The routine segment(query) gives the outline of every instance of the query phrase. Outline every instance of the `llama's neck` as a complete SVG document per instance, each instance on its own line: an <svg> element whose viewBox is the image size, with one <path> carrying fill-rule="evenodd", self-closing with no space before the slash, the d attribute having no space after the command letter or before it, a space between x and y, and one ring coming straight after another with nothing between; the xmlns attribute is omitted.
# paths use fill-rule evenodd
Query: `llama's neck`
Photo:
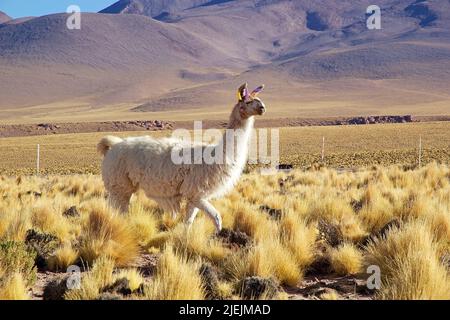
<svg viewBox="0 0 450 320"><path fill-rule="evenodd" d="M228 159L228 164L239 165L245 165L246 160L247 160L249 144L252 133L254 126L254 121L255 121L253 116L246 119L242 119L239 115L237 107L233 112L230 117L229 123L225 132L223 136L223 148L225 159ZM234 147L233 152L230 152L230 147Z"/></svg>
<svg viewBox="0 0 450 320"><path fill-rule="evenodd" d="M242 119L239 115L239 112L237 107L236 107L230 116L229 121L227 128L228 129L237 130L241 129L244 130L248 129L251 131L253 128L254 122L254 118L253 116L246 119Z"/></svg>
<svg viewBox="0 0 450 320"><path fill-rule="evenodd" d="M215 185L213 181L210 187L212 193L210 197L215 198L225 194L232 189L239 179L242 173L246 163L248 155L249 144L253 129L254 121L253 117L244 120L240 118L238 106L236 106L233 113L230 118L229 124L218 146L222 148L223 156L220 163L214 166L209 170L209 174L216 183Z"/></svg>
<svg viewBox="0 0 450 320"><path fill-rule="evenodd" d="M227 129L232 130L241 130L246 133L251 132L251 131L254 127L254 118L253 116L249 118L244 120L231 116L230 119Z"/></svg>

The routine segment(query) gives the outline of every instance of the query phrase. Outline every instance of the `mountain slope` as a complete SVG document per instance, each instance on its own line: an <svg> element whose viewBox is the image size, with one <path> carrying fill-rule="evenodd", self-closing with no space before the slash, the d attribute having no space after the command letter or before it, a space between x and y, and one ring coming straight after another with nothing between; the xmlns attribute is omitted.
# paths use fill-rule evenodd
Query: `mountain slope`
<svg viewBox="0 0 450 320"><path fill-rule="evenodd" d="M0 26L0 106L3 118L11 119L27 110L42 117L66 112L87 118L96 112L104 112L104 117L150 117L145 111L159 112L158 116L169 116L191 110L197 116L222 118L234 98L234 89L243 81L267 84L265 97L275 111L268 116L305 116L377 114L391 111L422 114L450 114L448 85L450 77L450 1L378 0L382 10L382 30L367 30L365 10L373 1L329 0L231 0L122 0L102 11L110 14L82 14L82 30L68 30L65 26L66 14L50 15L15 24L8 23Z"/></svg>
<svg viewBox="0 0 450 320"><path fill-rule="evenodd" d="M383 9L383 30L371 31L366 28L364 12L371 1L362 1L355 5L354 1L340 1L337 7L336 2L324 1L259 1L254 7L250 1L224 3L219 6L199 7L178 11L176 24L203 35L208 41L218 47L227 42L228 54L258 60L261 64L248 70L237 79L225 80L220 85L212 84L202 89L182 89L149 101L133 109L140 111L156 111L186 109L203 104L198 97L201 90L215 92L218 98L226 99L226 95L221 91L222 87L232 88L234 83L250 80L267 83L268 89L269 101L278 106L293 105L301 111L301 105L306 103L314 109L316 104L333 103L346 106L342 111L351 113L380 112L377 108L380 102L405 106L414 104L420 106L420 112L426 112L430 104L441 103L450 99L447 88L450 78L450 33L445 21L450 21L446 5L436 1L410 4L413 1L380 1ZM439 17L427 26L422 25L422 17L411 12L411 6L419 5L429 8L427 12ZM438 112L450 113L450 107L439 107ZM318 18L323 31L317 33L317 22ZM335 116L340 111L330 110Z"/></svg>
<svg viewBox="0 0 450 320"><path fill-rule="evenodd" d="M10 20L12 19L5 13L1 11L0 12L0 24L4 23Z"/></svg>
<svg viewBox="0 0 450 320"><path fill-rule="evenodd" d="M160 17L162 18L171 14L179 12L183 10L209 4L218 3L216 4L228 2L231 0L221 0L217 1L211 0L174 0L170 1L164 0L120 0L112 5L99 12L101 13L118 14L136 14L145 15L151 17Z"/></svg>
<svg viewBox="0 0 450 320"><path fill-rule="evenodd" d="M114 16L94 14L82 14L82 30L68 30L65 26L67 16L63 13L34 19L18 25L6 25L0 29L0 64L3 70L0 86L1 99L0 106L20 105L46 103L62 99L77 98L94 95L94 101L108 102L123 94L119 101L138 99L156 92L163 92L175 86L187 86L190 82L179 76L181 68L187 70L199 66L199 62L204 61L218 68L231 68L240 62L230 59L201 39L177 26L164 24L146 17L136 16ZM10 95L17 86L23 86L27 89L20 95ZM132 90L128 95L127 90Z"/></svg>

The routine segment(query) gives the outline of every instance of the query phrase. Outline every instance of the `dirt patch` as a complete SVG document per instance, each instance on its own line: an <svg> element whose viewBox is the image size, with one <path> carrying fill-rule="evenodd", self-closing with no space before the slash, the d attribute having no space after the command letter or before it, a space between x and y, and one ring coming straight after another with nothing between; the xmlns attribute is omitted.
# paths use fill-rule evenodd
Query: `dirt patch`
<svg viewBox="0 0 450 320"><path fill-rule="evenodd" d="M372 299L375 292L368 289L365 280L350 276L342 277L335 277L327 275L329 276L307 276L298 288L286 288L286 292L289 294L289 298L295 300L319 300L324 293L335 292L338 296L339 299L354 300L367 300Z"/></svg>
<svg viewBox="0 0 450 320"><path fill-rule="evenodd" d="M254 276L252 277L248 277L242 280L238 285L240 289L241 294L242 298L247 299L259 299L263 297L270 299L275 297L279 290L279 286L275 280L271 278L265 278Z"/></svg>
<svg viewBox="0 0 450 320"><path fill-rule="evenodd" d="M264 212L265 212L272 218L276 220L277 220L281 219L282 213L283 213L281 209L275 209L270 207L266 205L261 205L259 209Z"/></svg>
<svg viewBox="0 0 450 320"><path fill-rule="evenodd" d="M123 300L123 296L122 296L119 294L107 292L102 292L97 299L98 300L109 300L107 301L116 300Z"/></svg>
<svg viewBox="0 0 450 320"><path fill-rule="evenodd" d="M55 236L50 234L42 233L32 229L31 229L26 232L25 244L34 249L37 254L36 257L35 263L38 269L43 269L47 267L47 261L50 256L52 256L60 244L59 239Z"/></svg>
<svg viewBox="0 0 450 320"><path fill-rule="evenodd" d="M67 282L68 276L65 274L57 274L45 273L46 276L51 275L49 280L47 279L43 282L48 281L45 286L42 292L42 298L45 300L64 300L64 295L68 290L67 286ZM43 274L41 274L41 279L44 279Z"/></svg>
<svg viewBox="0 0 450 320"><path fill-rule="evenodd" d="M211 265L207 263L203 263L199 271L204 286L207 299L212 300L218 300L222 299L221 295L218 288L219 286L219 279L218 272Z"/></svg>
<svg viewBox="0 0 450 320"><path fill-rule="evenodd" d="M80 214L77 209L76 206L73 206L63 212L63 216L70 217L76 217L80 216Z"/></svg>
<svg viewBox="0 0 450 320"><path fill-rule="evenodd" d="M350 203L351 206L355 213L358 213L362 208L364 204L363 200L358 200L360 201L353 199L352 199Z"/></svg>
<svg viewBox="0 0 450 320"><path fill-rule="evenodd" d="M246 233L229 229L224 228L219 232L217 236L223 240L225 242L232 246L244 247L250 244L252 240L251 239Z"/></svg>
<svg viewBox="0 0 450 320"><path fill-rule="evenodd" d="M394 228L399 228L401 225L401 221L398 219L393 219L384 226L376 235L376 236L381 237L386 237L389 232Z"/></svg>
<svg viewBox="0 0 450 320"><path fill-rule="evenodd" d="M338 226L331 223L325 220L321 219L320 219L318 223L318 227L319 233L320 238L330 245L332 247L337 247L341 244L343 243L344 239L343 235L341 231Z"/></svg>
<svg viewBox="0 0 450 320"><path fill-rule="evenodd" d="M332 268L331 269L331 264L329 260L326 255L319 255L308 268L307 270L307 274L312 275L325 275L330 273Z"/></svg>
<svg viewBox="0 0 450 320"><path fill-rule="evenodd" d="M138 259L134 265L141 273L144 277L149 277L153 276L156 271L156 267L157 267L160 256L159 254L142 254Z"/></svg>
<svg viewBox="0 0 450 320"><path fill-rule="evenodd" d="M401 225L401 221L398 219L394 219L390 221L377 232L374 233L366 237L361 241L360 246L360 247L364 247L366 246L372 241L376 238L385 238L393 228L399 228Z"/></svg>
<svg viewBox="0 0 450 320"><path fill-rule="evenodd" d="M33 286L30 290L31 299L36 300L56 300L61 299L65 291L66 291L65 280L66 275L64 274L47 271L43 272L37 272L37 279Z"/></svg>
<svg viewBox="0 0 450 320"><path fill-rule="evenodd" d="M115 294L119 294L125 296L129 295L133 292L132 291L130 287L129 280L125 278L122 278L117 280L112 284L104 289L104 291L110 293Z"/></svg>

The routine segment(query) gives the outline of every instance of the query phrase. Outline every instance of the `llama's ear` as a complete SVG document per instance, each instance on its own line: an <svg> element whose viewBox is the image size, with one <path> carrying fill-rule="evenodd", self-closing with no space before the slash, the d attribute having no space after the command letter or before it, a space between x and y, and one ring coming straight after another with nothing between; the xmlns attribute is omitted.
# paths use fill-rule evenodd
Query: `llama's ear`
<svg viewBox="0 0 450 320"><path fill-rule="evenodd" d="M263 85L260 86L253 90L253 92L249 95L253 98L254 98L261 92L262 92L265 87L264 83Z"/></svg>
<svg viewBox="0 0 450 320"><path fill-rule="evenodd" d="M248 90L248 83L246 83L239 87L237 94L239 102L240 101L246 100L249 95Z"/></svg>

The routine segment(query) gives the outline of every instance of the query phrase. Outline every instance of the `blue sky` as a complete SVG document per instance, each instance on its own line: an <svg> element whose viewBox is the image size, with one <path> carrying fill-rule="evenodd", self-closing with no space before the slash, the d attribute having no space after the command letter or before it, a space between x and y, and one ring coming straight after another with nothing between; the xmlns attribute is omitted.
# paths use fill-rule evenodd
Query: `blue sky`
<svg viewBox="0 0 450 320"><path fill-rule="evenodd" d="M66 12L67 7L71 5L78 5L81 9L82 12L97 12L118 1L116 0L0 0L0 11L4 12L13 18L17 18L27 16L40 16L48 14Z"/></svg>

